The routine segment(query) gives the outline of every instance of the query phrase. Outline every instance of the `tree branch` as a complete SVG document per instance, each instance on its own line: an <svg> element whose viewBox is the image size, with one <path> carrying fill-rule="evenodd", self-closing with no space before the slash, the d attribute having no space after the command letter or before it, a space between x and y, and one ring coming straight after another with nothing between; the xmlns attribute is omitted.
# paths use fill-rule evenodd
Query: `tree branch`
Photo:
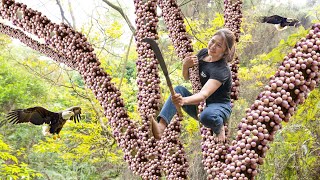
<svg viewBox="0 0 320 180"><path fill-rule="evenodd" d="M135 32L135 28L134 27L131 23L128 17L126 16L128 15L125 15L122 8L118 6L114 5L114 4L107 0L101 0L104 2L112 8L120 13L123 18L124 18L127 23L129 27L133 34Z"/></svg>
<svg viewBox="0 0 320 180"><path fill-rule="evenodd" d="M124 77L126 71L125 71L127 63L130 50L130 49L134 35L135 34L132 34L130 40L128 48L126 55L125 60L122 71L121 71L122 73L118 89L120 90L122 83L122 81Z"/></svg>
<svg viewBox="0 0 320 180"><path fill-rule="evenodd" d="M188 0L190 1L185 2L185 0L178 5L180 7L184 6L189 3L194 1L192 0Z"/></svg>
<svg viewBox="0 0 320 180"><path fill-rule="evenodd" d="M68 6L70 14L72 21L72 27L75 28L76 28L76 23L73 11L70 0L68 0Z"/></svg>
<svg viewBox="0 0 320 180"><path fill-rule="evenodd" d="M62 18L62 22L64 22L64 19L70 27L72 27L70 22L65 18L63 9L61 5L60 0L56 0L56 2L60 10L61 18Z"/></svg>

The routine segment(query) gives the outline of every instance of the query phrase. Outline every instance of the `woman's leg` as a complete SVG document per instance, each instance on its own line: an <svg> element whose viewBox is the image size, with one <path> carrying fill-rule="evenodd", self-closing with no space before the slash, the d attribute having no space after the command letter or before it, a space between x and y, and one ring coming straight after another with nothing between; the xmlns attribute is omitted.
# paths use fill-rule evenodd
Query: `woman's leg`
<svg viewBox="0 0 320 180"><path fill-rule="evenodd" d="M172 101L171 96L169 96L169 97L162 108L157 118L158 124L153 118L152 122L152 126L153 126L152 130L155 138L158 139L161 137L167 125L169 124L173 117L177 112L175 106ZM192 117L196 119L197 119L197 110L196 105L186 105L181 107ZM182 86L178 86L174 88L175 92L181 94L183 98L184 97L190 96L193 94L184 87Z"/></svg>
<svg viewBox="0 0 320 180"><path fill-rule="evenodd" d="M173 103L170 95L163 106L157 118L157 121L160 122L161 117L168 125L173 117L177 112L175 105ZM186 105L181 107L191 116L196 119L197 115L196 105ZM175 92L181 94L182 96L183 97L187 97L192 95L192 93L188 91L185 87L182 86L178 86L174 88Z"/></svg>
<svg viewBox="0 0 320 180"><path fill-rule="evenodd" d="M229 118L231 114L231 107L229 104L217 103L211 103L213 104L209 104L200 115L200 121L204 126L212 129L212 130L216 135L216 140L219 142L224 142L225 140L225 133L224 124Z"/></svg>
<svg viewBox="0 0 320 180"><path fill-rule="evenodd" d="M155 138L156 139L160 139L167 125L167 122L162 118L160 118L159 123L157 122L156 121L153 117L154 116L150 116L152 125L152 131L153 135Z"/></svg>

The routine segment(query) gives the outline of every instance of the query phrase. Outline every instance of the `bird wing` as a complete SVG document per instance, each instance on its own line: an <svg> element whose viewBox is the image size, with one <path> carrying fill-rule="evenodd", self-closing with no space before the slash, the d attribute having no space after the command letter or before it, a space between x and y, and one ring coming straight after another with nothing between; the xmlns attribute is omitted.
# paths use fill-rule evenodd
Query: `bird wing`
<svg viewBox="0 0 320 180"><path fill-rule="evenodd" d="M76 123L79 122L80 118L81 120L81 107L77 106L72 106L74 107L71 107L65 110L69 111L73 111L74 115L70 117L70 120L72 120Z"/></svg>
<svg viewBox="0 0 320 180"><path fill-rule="evenodd" d="M270 16L264 16L261 18L261 22L264 23L276 24L280 24L287 18L282 17L278 15L274 15Z"/></svg>
<svg viewBox="0 0 320 180"><path fill-rule="evenodd" d="M56 113L50 111L42 107L36 106L38 107L34 107L25 109L17 109L12 111L8 113L7 118L6 116L7 121L13 124L30 122L33 124L38 125L44 124L42 123L50 124L53 119L53 118Z"/></svg>

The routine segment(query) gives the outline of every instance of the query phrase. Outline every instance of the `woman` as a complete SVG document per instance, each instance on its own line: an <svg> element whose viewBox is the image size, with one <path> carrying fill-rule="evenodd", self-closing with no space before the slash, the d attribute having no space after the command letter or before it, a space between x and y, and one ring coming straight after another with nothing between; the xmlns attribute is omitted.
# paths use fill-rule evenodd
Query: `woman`
<svg viewBox="0 0 320 180"><path fill-rule="evenodd" d="M206 107L200 115L200 122L206 127L211 128L216 135L216 141L221 142L225 142L225 134L224 123L229 119L231 112L231 102L230 97L232 78L230 69L227 63L233 60L234 52L235 36L229 29L221 29L216 32L208 44L208 48L200 50L197 55L191 55L183 59L183 76L187 81L189 78L188 69L199 63L199 74L202 87L201 91L195 94L190 93L184 86L177 86L175 89L176 93L173 97L169 97L165 103L157 119L158 123L154 120L152 122L152 130L155 138L160 139L166 127L176 113L176 109L174 105L182 106L183 110L196 120L198 120L197 111L197 107L201 101L206 100Z"/></svg>

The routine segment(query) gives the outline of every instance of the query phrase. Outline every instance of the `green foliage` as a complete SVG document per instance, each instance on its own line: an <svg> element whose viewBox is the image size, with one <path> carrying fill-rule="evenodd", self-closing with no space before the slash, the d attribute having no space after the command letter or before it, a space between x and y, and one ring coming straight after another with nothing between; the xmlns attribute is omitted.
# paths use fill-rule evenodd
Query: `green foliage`
<svg viewBox="0 0 320 180"><path fill-rule="evenodd" d="M27 72L22 70L21 73L17 74L17 68L13 63L9 64L6 57L1 56L0 59L0 69L3 69L0 73L0 106L5 108L9 107L14 104L19 105L23 103L30 104L37 103L30 99L30 97L36 98L36 97L40 97L44 95L47 89L42 88L42 81L37 79L31 75L27 79L25 75Z"/></svg>
<svg viewBox="0 0 320 180"><path fill-rule="evenodd" d="M215 17L214 18L213 16L211 21L204 18L193 20L192 20L188 18L185 19L185 24L187 24L186 29L189 34L196 39L194 39L193 47L195 48L194 51L196 52L201 49L207 47L207 43L212 37L215 32L219 29L223 27L224 23L224 21L223 14L219 13L215 13ZM205 16L204 14L201 16Z"/></svg>
<svg viewBox="0 0 320 180"><path fill-rule="evenodd" d="M9 159L16 163L18 163L18 161L16 157L7 152L8 151L10 150L9 146L2 141L2 136L0 136L1 140L0 138L0 148L2 151L0 152L0 156L1 160L9 160Z"/></svg>
<svg viewBox="0 0 320 180"><path fill-rule="evenodd" d="M33 179L37 177L41 177L42 175L29 167L29 165L23 162L19 163L18 159L16 156L12 155L12 151L10 147L5 143L3 142L3 138L0 134L0 150L1 148L0 155L0 179L4 178L7 179L15 179L13 180L20 179Z"/></svg>
<svg viewBox="0 0 320 180"><path fill-rule="evenodd" d="M90 178L98 179L104 176L98 174L97 171L103 166L115 166L116 164L123 165L121 153L117 151L114 147L110 149L109 139L101 135L102 131L101 127L91 123L81 123L80 126L69 121L61 133L61 139L57 141L47 137L45 141L41 141L32 148L34 154L29 156L30 160L43 162L39 164L38 163L37 168L53 177L59 178L74 177L78 176L81 179L92 179ZM36 166L36 162L31 164Z"/></svg>
<svg viewBox="0 0 320 180"><path fill-rule="evenodd" d="M305 37L308 32L309 31L302 28L296 33L288 36L287 40L281 40L278 44L278 46L273 49L269 52L266 52L256 56L252 59L251 59L249 64L241 64L238 75L240 80L241 85L240 88L240 92L241 96L250 101L253 101L257 96L259 91L261 91L267 82L270 77L275 73L277 68L281 63L286 55L289 53L296 43L300 38Z"/></svg>
<svg viewBox="0 0 320 180"><path fill-rule="evenodd" d="M0 122L9 110L15 108L24 108L39 105L53 111L59 111L68 107L78 105L82 107L83 116L81 122L76 124L72 122L66 124L61 132L61 140L54 141L51 137L44 137L41 133L41 127L29 124L5 125L0 128L0 135L4 135L4 140L0 142L0 149L8 149L4 151L1 150L0 157L1 166L0 175L0 179L6 178L17 179L44 179L48 177L55 179L100 179L119 176L120 169L126 168L126 163L122 160L123 154L117 147L111 133L111 129L109 128L103 130L99 123L104 123L108 121L103 116L101 107L94 98L93 94L84 88L84 83L79 73L72 71L63 65L58 64L49 59L41 58L39 54L27 48L12 46L9 51L4 50L0 57L0 105ZM13 149L8 150L9 146L3 142L9 142ZM131 87L126 84L124 86L128 92ZM111 170L105 171L106 167ZM14 54L19 52L19 56Z"/></svg>
<svg viewBox="0 0 320 180"><path fill-rule="evenodd" d="M123 31L122 30L122 26L118 21L114 21L116 22L111 23L111 26L109 28L105 29L105 33L111 37L114 38L119 38L121 35Z"/></svg>
<svg viewBox="0 0 320 180"><path fill-rule="evenodd" d="M280 62L282 62L285 55L293 48L297 41L308 34L309 30L306 30L302 27L300 27L300 31L297 32L297 33L289 35L287 39L288 40L280 40L278 46L273 49L272 50L272 51L267 54L264 53L264 54L259 55L255 58L250 61L250 66L251 66L263 63L263 64L267 64L274 67Z"/></svg>
<svg viewBox="0 0 320 180"><path fill-rule="evenodd" d="M319 15L320 9L320 5L313 7L312 10L311 10L307 13L307 17L311 17L309 16L313 17L312 16L316 18L317 19L313 19L312 22L313 23L318 23L319 21Z"/></svg>

